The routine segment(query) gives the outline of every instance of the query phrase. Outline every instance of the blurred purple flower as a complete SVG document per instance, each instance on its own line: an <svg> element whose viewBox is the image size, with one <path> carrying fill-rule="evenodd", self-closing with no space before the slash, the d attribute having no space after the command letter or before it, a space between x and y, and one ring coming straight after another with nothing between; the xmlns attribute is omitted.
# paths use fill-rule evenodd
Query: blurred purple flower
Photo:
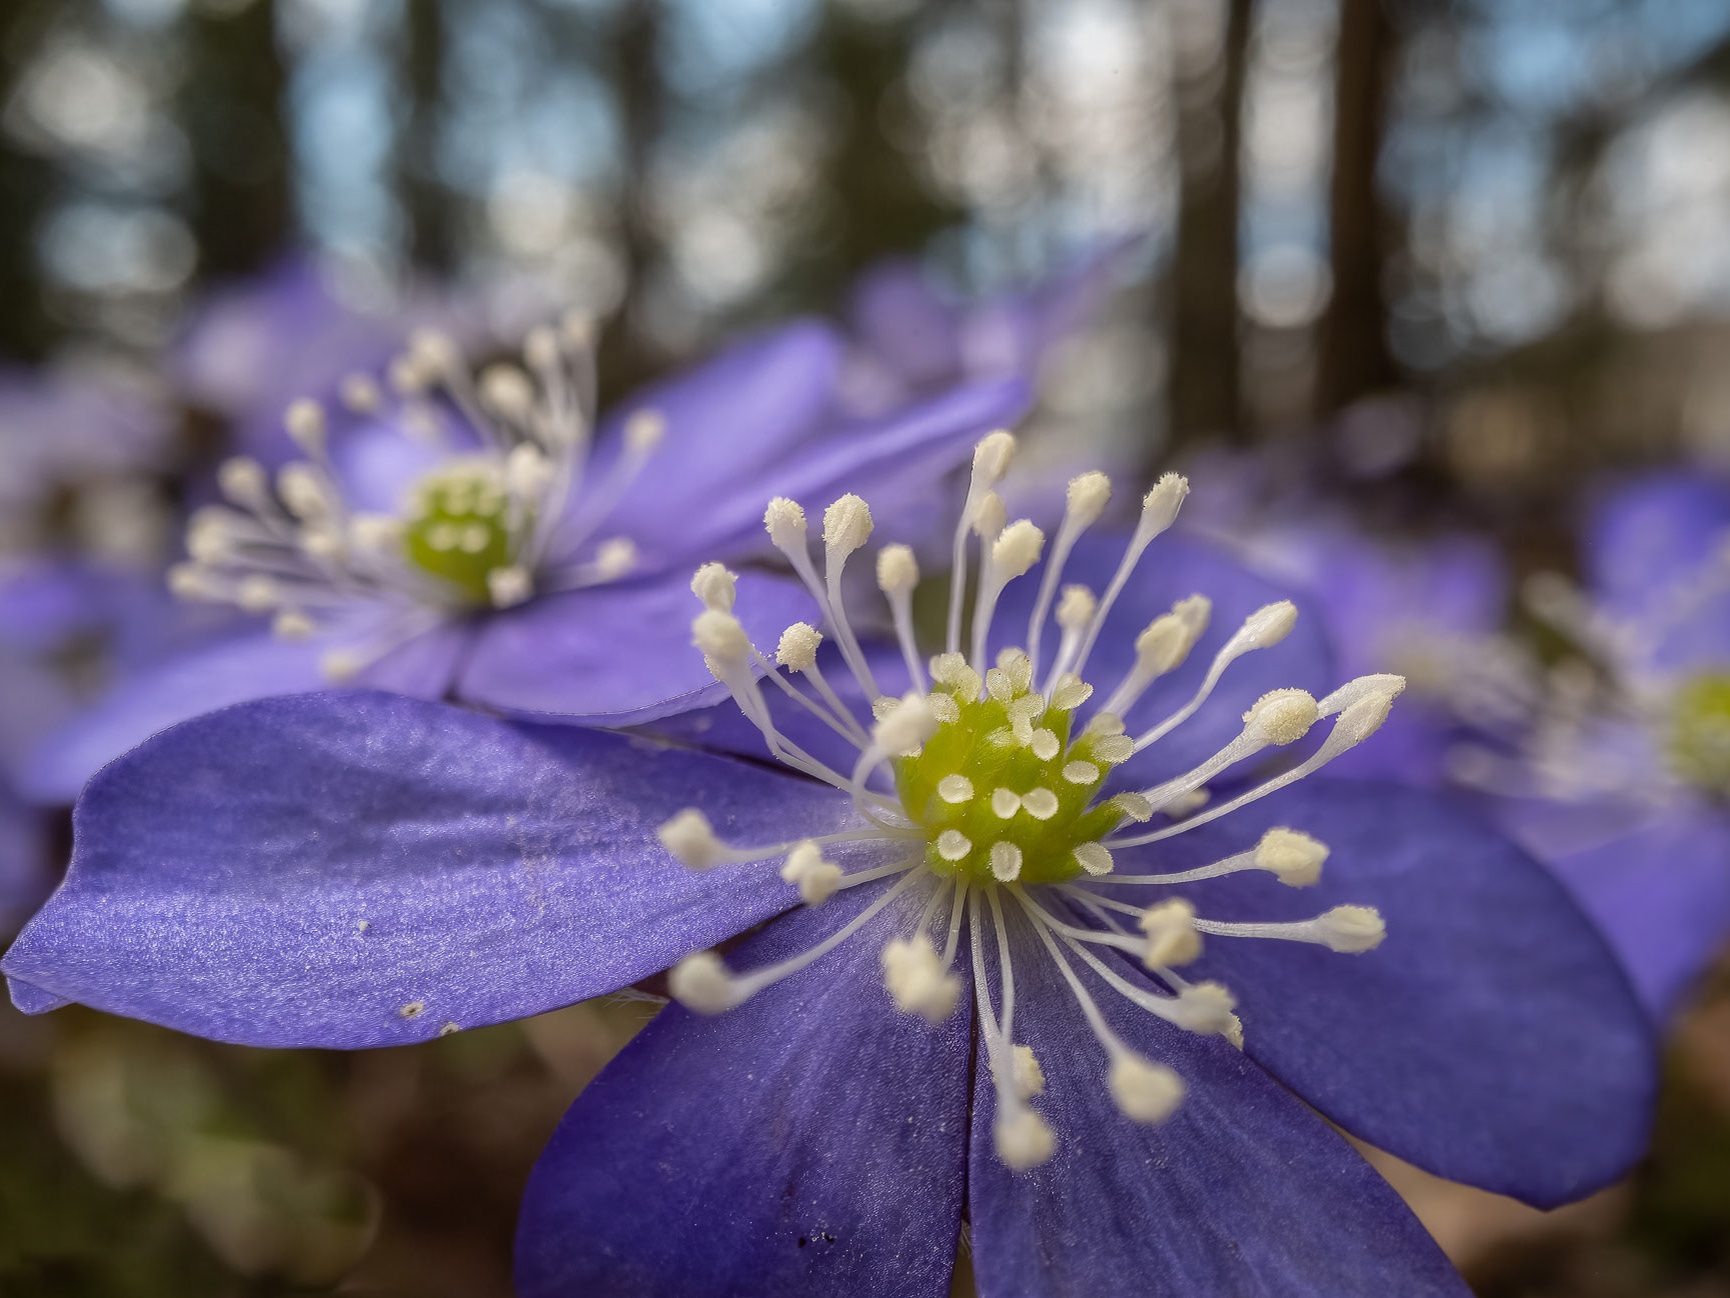
<svg viewBox="0 0 1730 1298"><path fill-rule="evenodd" d="M742 616L758 594L706 568L696 643L785 767L566 727L522 724L370 691L257 701L175 726L100 772L79 802L70 877L4 959L16 1003L36 1012L73 1000L220 1039L270 1046L377 1047L541 1012L673 969L670 1006L575 1103L531 1178L518 1235L522 1294L815 1293L946 1294L965 1205L981 1292L990 1295L1161 1291L1464 1294L1464 1286L1395 1195L1322 1119L1440 1174L1549 1206L1591 1192L1639 1154L1655 1081L1646 1021L1600 939L1541 868L1451 799L1409 788L1304 776L1376 730L1400 684L1364 676L1323 698L1266 683L1331 679L1325 653L1268 583L1182 541L1135 562L1181 501L1183 483L1167 478L1149 496L1129 550L1077 536L1103 503L1103 483L1085 483L1036 583L1042 536L992 516L1002 457L982 446L958 535L985 534L972 652L934 658L866 653L835 591L872 524L862 500L847 495L825 515L825 578L810 563L803 513L784 500L770 507L770 535L807 581L871 711L832 707L812 627L791 627L774 657L817 691L772 678L864 751L835 771L773 720ZM1235 765L1299 742L1321 717L1332 733L1295 767L1197 812L1194 791ZM910 636L911 554L894 546L877 555L898 638ZM1174 897L1154 884L1200 885L1205 918ZM1048 624L1063 571L1105 595L1066 594ZM734 973L704 948L741 934ZM1173 713L1136 739L1121 721ZM1131 790L1092 802L1114 771Z"/></svg>
<svg viewBox="0 0 1730 1298"><path fill-rule="evenodd" d="M595 425L593 359L586 321L531 331L522 364L499 363L472 377L450 337L423 331L392 367L391 392L364 377L344 381L342 398L358 415L351 428L313 401L292 406L287 422L306 456L271 472L251 456L229 461L219 477L227 503L199 510L187 535L192 561L169 574L176 593L271 618L133 673L39 749L26 772L25 792L42 801L67 803L100 764L174 721L233 702L346 682L517 712L553 712L601 724L625 724L696 703L714 684L683 649L686 588L697 559L718 553L745 560L760 548L761 499L779 490L824 491L843 478L878 487L937 479L982 431L1018 416L1028 398L1017 380L957 385L875 420L837 416L834 397L842 345L826 326L804 321L754 339L639 395ZM750 571L740 580L759 595L763 631L805 613L809 596L784 578Z"/></svg>

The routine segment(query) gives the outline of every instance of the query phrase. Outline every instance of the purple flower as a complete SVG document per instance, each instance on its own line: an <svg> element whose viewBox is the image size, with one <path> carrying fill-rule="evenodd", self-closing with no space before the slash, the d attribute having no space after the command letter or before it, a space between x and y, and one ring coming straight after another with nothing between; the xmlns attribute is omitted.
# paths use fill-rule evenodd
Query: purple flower
<svg viewBox="0 0 1730 1298"><path fill-rule="evenodd" d="M962 518L944 653L921 657L910 614L917 571L905 546L876 555L897 648L874 653L843 602L844 568L871 535L870 509L850 493L825 513L820 573L797 505L775 499L767 528L822 610L841 670L810 623L788 626L768 663L742 621L755 594L717 564L699 570L695 640L781 767L641 739L506 720L360 691L253 702L175 727L103 770L79 801L72 872L3 961L17 1004L37 1012L71 1000L218 1038L262 1045L381 1046L527 1015L635 982L669 965L675 999L574 1104L531 1178L518 1235L520 1293L946 1293L964 1211L984 1294L1200 1292L1465 1293L1439 1249L1327 1121L1432 1171L1548 1206L1591 1192L1639 1154L1655 1081L1645 1020L1603 943L1545 871L1453 800L1419 790L1311 775L1378 728L1402 682L1369 674L1316 698L1326 656L1267 583L1162 533L1187 489L1172 475L1151 490L1125 552L1084 536L1110 493L1102 474L1078 477L1052 545L1031 522L1006 524L995 490L1014 442L999 433L981 442ZM833 732L851 761L837 767L768 705ZM963 596L971 534L981 538L970 634Z"/></svg>
<svg viewBox="0 0 1730 1298"><path fill-rule="evenodd" d="M1060 272L1018 291L968 302L945 293L926 268L909 259L888 259L866 270L854 287L846 318L852 336L842 388L852 408L865 413L880 412L955 382L1015 376L1033 379L1050 348L1081 325L1108 291L1140 239L1111 241L1066 265Z"/></svg>
<svg viewBox="0 0 1730 1298"><path fill-rule="evenodd" d="M1667 1019L1730 937L1730 488L1706 476L1677 472L1655 475L1605 494L1590 518L1585 537L1586 581L1581 589L1552 574L1530 583L1525 600L1575 651L1556 666L1527 665L1523 673L1499 673L1501 693L1520 704L1520 724L1506 743L1486 745L1466 773L1498 795L1495 813L1552 866L1611 939L1654 1015Z"/></svg>
<svg viewBox="0 0 1730 1298"><path fill-rule="evenodd" d="M343 682L519 712L551 712L618 725L688 705L714 684L682 646L689 568L711 553L750 558L763 495L777 490L820 491L861 476L881 487L934 480L958 460L973 437L1021 411L1027 391L1015 380L957 386L884 417L865 420L837 416L834 403L841 344L826 327L806 321L751 340L637 397L595 425L593 359L586 321L531 331L521 364L499 363L472 377L447 336L423 331L391 368L391 392L361 376L343 384L354 427L344 427L318 402L297 402L285 421L305 456L271 472L251 456L230 460L219 475L225 502L198 511L187 534L191 561L169 574L175 592L269 618L133 674L41 748L27 773L26 790L38 800L69 802L95 768L168 724L227 703ZM760 610L759 633L808 611L809 599L796 584L756 571L740 577Z"/></svg>

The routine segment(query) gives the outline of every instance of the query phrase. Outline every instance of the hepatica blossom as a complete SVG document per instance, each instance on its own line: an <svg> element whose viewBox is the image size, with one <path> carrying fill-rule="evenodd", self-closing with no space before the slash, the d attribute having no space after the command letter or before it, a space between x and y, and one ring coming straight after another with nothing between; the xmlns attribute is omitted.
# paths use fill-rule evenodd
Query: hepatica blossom
<svg viewBox="0 0 1730 1298"><path fill-rule="evenodd" d="M1475 692L1498 699L1494 713L1472 708L1491 741L1462 751L1457 774L1496 795L1495 810L1561 875L1612 939L1652 1011L1666 1016L1730 937L1730 491L1705 476L1675 473L1640 481L1607 495L1591 520L1586 539L1586 583L1579 587L1552 573L1530 583L1524 602L1571 650L1555 665L1499 660L1502 670L1481 674Z"/></svg>
<svg viewBox="0 0 1730 1298"><path fill-rule="evenodd" d="M517 722L364 690L248 702L174 727L103 770L79 800L71 872L4 959L16 1003L35 1012L72 1000L229 1041L347 1048L401 1043L542 1011L670 971L675 1000L577 1100L530 1179L519 1230L518 1286L528 1298L575 1293L946 1294L964 1216L982 1293L1464 1293L1459 1280L1398 1199L1323 1119L1435 1172L1551 1206L1613 1178L1641 1149L1654 1079L1644 1018L1601 940L1542 868L1445 797L1313 773L1377 729L1401 683L1371 674L1324 694L1267 686L1269 665L1312 681L1325 654L1264 582L1161 532L1186 490L1169 476L1147 495L1136 531L1108 562L1088 535L1110 486L1084 474L1049 545L1031 522L1005 523L994 488L1012 443L996 434L978 447L955 553L981 555L969 617L960 563L940 654L926 657L911 615L917 576L906 549L888 545L875 559L896 639L882 653L844 593L846 569L872 531L868 506L847 494L825 513L820 572L798 506L776 498L767 528L821 609L828 637L801 620L760 650L748 629L749 589L715 563L697 571L695 640L778 763L575 728Z"/></svg>
<svg viewBox="0 0 1730 1298"><path fill-rule="evenodd" d="M612 723L639 720L712 683L679 645L689 565L713 550L747 555L765 489L827 489L836 476L928 481L962 457L973 439L1026 404L1025 386L1015 380L958 386L873 421L838 417L833 405L841 344L818 324L792 324L639 396L596 425L592 339L586 319L530 332L521 359L493 364L475 376L448 337L423 330L392 366L388 385L356 373L343 385L345 413L305 399L290 406L285 421L303 456L271 471L252 457L229 460L219 474L223 501L197 511L187 534L189 560L170 573L171 586L185 598L231 604L253 618L248 630L129 678L43 749L29 774L30 791L45 801L68 801L99 764L177 719L241 699L350 683L516 711L545 711ZM742 578L777 625L810 605L795 583L753 572Z"/></svg>

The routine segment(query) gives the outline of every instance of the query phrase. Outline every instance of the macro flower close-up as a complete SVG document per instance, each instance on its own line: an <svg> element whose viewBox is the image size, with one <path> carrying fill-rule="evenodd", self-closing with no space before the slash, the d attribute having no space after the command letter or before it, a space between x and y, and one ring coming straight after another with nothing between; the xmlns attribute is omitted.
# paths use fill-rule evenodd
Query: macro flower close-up
<svg viewBox="0 0 1730 1298"><path fill-rule="evenodd" d="M14 0L0 7L0 1288L2 1298L1267 1298L1703 1298L1730 1293L1730 381L1730 0L487 0Z"/></svg>

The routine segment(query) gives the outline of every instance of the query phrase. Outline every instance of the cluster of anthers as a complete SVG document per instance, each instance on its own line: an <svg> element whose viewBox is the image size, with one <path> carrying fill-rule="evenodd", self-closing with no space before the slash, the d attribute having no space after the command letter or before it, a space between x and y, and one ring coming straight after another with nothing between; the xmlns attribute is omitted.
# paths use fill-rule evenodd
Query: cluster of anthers
<svg viewBox="0 0 1730 1298"><path fill-rule="evenodd" d="M1682 671L1664 664L1661 651L1677 630L1730 598L1730 533L1693 569L1672 576L1646 615L1636 620L1617 616L1559 573L1536 573L1521 589L1521 603L1534 620L1544 625L1572 651L1554 663L1542 662L1527 648L1509 639L1494 640L1468 656L1441 686L1441 701L1488 742L1462 742L1451 754L1451 773L1463 783L1508 795L1583 801L1615 800L1665 804L1683 798L1730 799L1730 654L1719 666L1691 664Z"/></svg>
<svg viewBox="0 0 1730 1298"><path fill-rule="evenodd" d="M285 412L286 429L305 455L271 474L252 457L234 457L221 466L218 484L227 503L200 508L189 523L188 561L171 570L170 587L182 598L232 603L251 613L271 615L277 636L297 640L330 631L357 635L361 642L328 649L320 661L327 676L341 680L445 620L488 608L508 608L534 596L613 581L630 573L638 555L629 539L596 537L615 506L662 442L665 422L654 409L639 409L625 422L622 444L596 484L585 484L594 430L595 376L592 323L574 314L527 334L520 363L496 362L474 376L454 341L434 331L416 332L381 384L365 373L350 374L340 386L342 407L430 451L433 462L409 484L395 514L354 508L331 450L330 414L317 400L299 399Z"/></svg>
<svg viewBox="0 0 1730 1298"><path fill-rule="evenodd" d="M980 441L956 534L945 651L925 663L916 648L910 599L919 574L912 550L895 544L878 553L877 571L913 688L898 700L880 691L841 601L843 569L873 530L866 502L847 494L828 508L824 522L825 576L820 580L808 551L805 513L791 500L775 499L765 515L769 536L818 600L843 660L871 705L871 721L856 717L818 667L819 631L802 623L786 629L772 661L750 643L733 613L734 580L718 563L699 569L692 588L705 606L694 622L695 643L780 762L849 793L861 820L855 829L761 847L724 845L700 811L684 809L659 830L669 853L695 870L782 858L781 876L813 907L845 888L875 884L882 893L817 946L776 965L736 975L711 951L690 955L671 971L671 994L693 1011L720 1013L832 951L910 889L924 894L917 922L882 948L884 984L897 1007L939 1023L956 1009L962 981L952 970L967 922L979 1022L997 1096L995 1149L1009 1166L1032 1167L1052 1155L1056 1137L1032 1103L1045 1084L1032 1050L1015 1042L1013 951L1053 960L1106 1056L1108 1090L1121 1111L1138 1122L1160 1122L1180 1103L1185 1086L1174 1071L1139 1054L1112 1031L1071 961L1079 961L1140 1009L1187 1030L1243 1041L1232 995L1216 982L1189 982L1176 970L1199 956L1204 937L1288 939L1362 953L1383 940L1383 921L1372 908L1342 905L1304 922L1214 922L1165 890L1247 870L1267 871L1294 888L1315 882L1329 850L1305 832L1275 827L1233 856L1199 868L1164 874L1125 868L1142 850L1295 782L1376 731L1404 683L1398 676L1364 676L1319 701L1300 689L1274 690L1250 707L1238 738L1192 771L1152 787L1105 794L1110 773L1196 714L1234 659L1279 642L1295 623L1295 608L1283 600L1255 611L1217 651L1198 689L1177 711L1136 734L1124 724L1155 680L1179 667L1207 627L1211 603L1199 594L1180 601L1139 634L1134 665L1095 708L1084 671L1105 621L1149 543L1172 523L1188 485L1168 474L1147 494L1128 549L1103 595L1058 582L1078 536L1102 515L1111 487L1102 473L1074 478L1022 646L1005 649L986 665L994 611L1006 586L1039 564L1046 538L1030 521L1008 523L996 487L1015 449L1012 435L999 431ZM1204 786L1234 764L1301 739L1319 718L1334 718L1330 734L1310 756L1257 786L1209 807ZM775 726L760 677L857 747L851 772L832 769ZM981 549L969 653L961 649L969 533ZM1140 956L1156 987L1127 980L1099 950L1112 947ZM1042 631L1054 608L1061 641L1048 663L1042 652ZM986 923L995 933L997 995L987 975ZM861 868L844 871L835 855L871 854ZM1151 906L1123 900L1148 887L1161 889Z"/></svg>

